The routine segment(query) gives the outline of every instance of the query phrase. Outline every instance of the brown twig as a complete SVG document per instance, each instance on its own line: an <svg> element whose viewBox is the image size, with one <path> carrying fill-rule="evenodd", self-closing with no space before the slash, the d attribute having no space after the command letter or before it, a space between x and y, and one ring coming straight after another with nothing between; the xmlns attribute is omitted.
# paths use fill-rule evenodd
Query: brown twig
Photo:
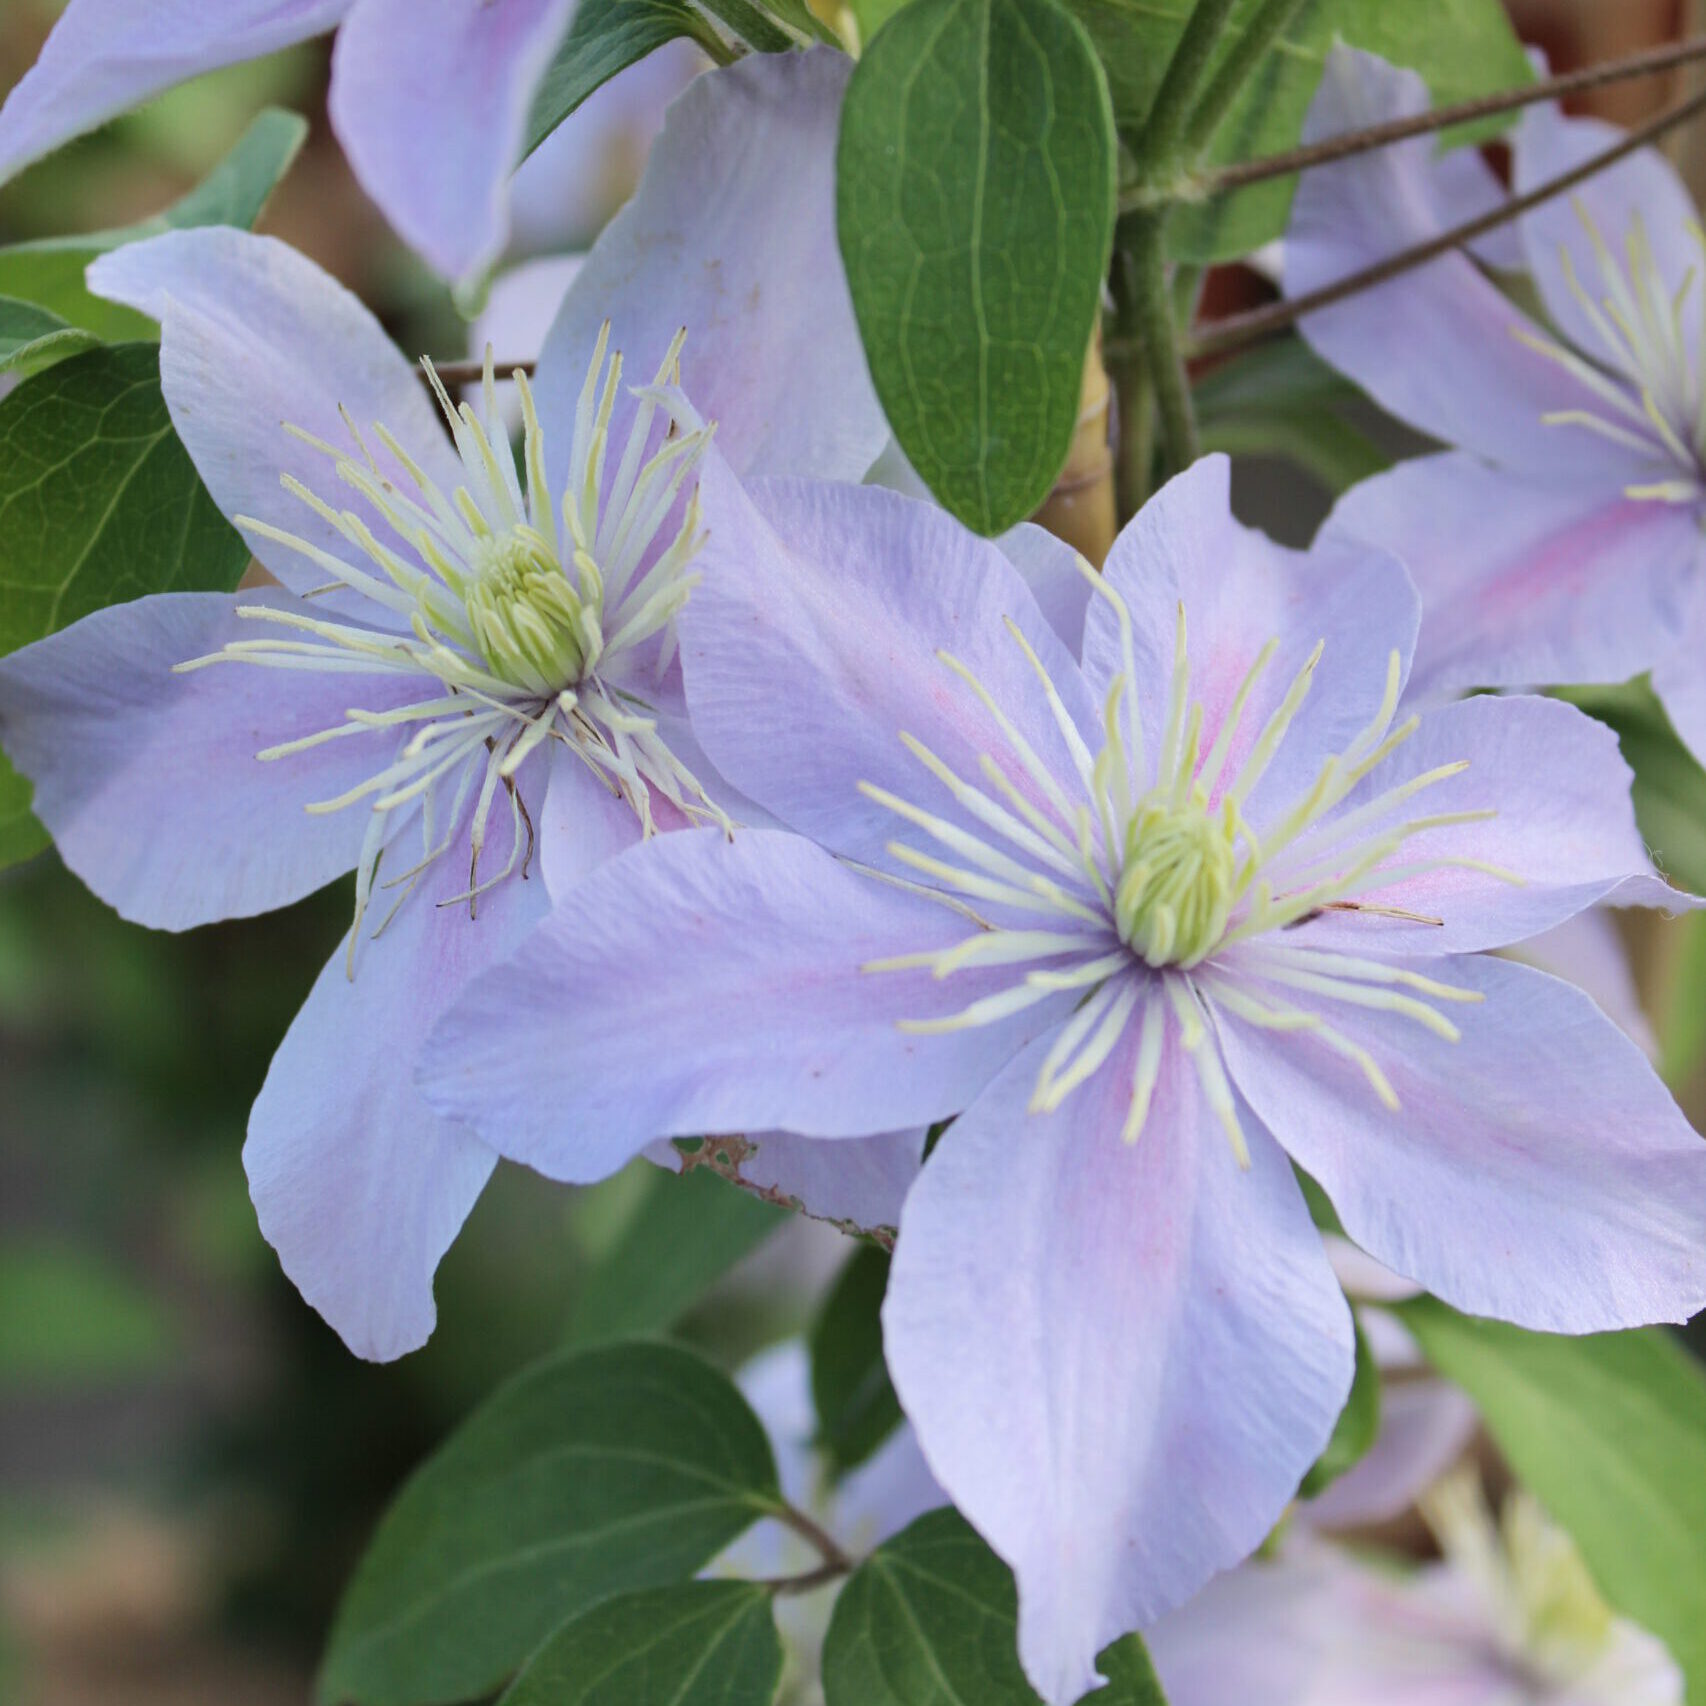
<svg viewBox="0 0 1706 1706"><path fill-rule="evenodd" d="M1334 136L1278 154L1219 168L1206 176L1202 187L1210 194L1227 192L1420 136L1620 81L1654 75L1706 57L1706 36L1700 36L1491 95L1431 109L1427 112Z"/></svg>
<svg viewBox="0 0 1706 1706"><path fill-rule="evenodd" d="M833 1537L805 1512L791 1504L785 1502L767 1513L808 1541L820 1555L823 1569L833 1574L849 1573L854 1567L854 1561Z"/></svg>
<svg viewBox="0 0 1706 1706"><path fill-rule="evenodd" d="M1579 165L1488 212L1313 292L1231 317L1191 341L1186 353L1193 358L1236 350L1289 327L1299 319L1388 281L1459 248L1591 178L1706 109L1706 89L1665 110L1614 145Z"/></svg>
<svg viewBox="0 0 1706 1706"><path fill-rule="evenodd" d="M484 375L485 364L483 360L455 359L431 362L439 379L447 388L480 382ZM494 363L495 377L500 380L509 379L517 370L532 378L537 364L532 360ZM424 369L420 376L426 381Z"/></svg>

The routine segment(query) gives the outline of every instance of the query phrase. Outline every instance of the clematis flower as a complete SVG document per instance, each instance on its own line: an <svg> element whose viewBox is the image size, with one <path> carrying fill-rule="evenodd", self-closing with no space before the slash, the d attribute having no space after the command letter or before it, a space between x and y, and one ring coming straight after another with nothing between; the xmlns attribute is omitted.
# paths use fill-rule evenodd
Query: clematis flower
<svg viewBox="0 0 1706 1706"><path fill-rule="evenodd" d="M1601 901L1666 903L1633 823L1626 770L1610 732L1557 701L1481 698L1420 716L1398 712L1418 615L1413 587L1390 556L1337 543L1293 555L1232 522L1225 459L1209 459L1170 484L1122 534L1093 592L1078 663L1002 554L937 511L883 490L765 481L746 493L711 452L701 484L711 534L705 580L679 627L694 730L723 777L793 830L666 836L597 870L505 966L476 980L435 1030L418 1069L429 1101L546 1173L583 1178L665 1135L778 1127L829 1140L959 1116L932 1153L903 1210L884 1323L889 1368L934 1474L1018 1576L1023 1662L1048 1701L1073 1702L1091 1686L1102 1645L1155 1619L1261 1542L1327 1438L1352 1376L1351 1320L1286 1156L1320 1180L1354 1241L1400 1274L1470 1311L1569 1333L1686 1316L1706 1299L1706 1153L1638 1051L1577 990L1489 954Z"/></svg>
<svg viewBox="0 0 1706 1706"><path fill-rule="evenodd" d="M433 396L356 299L283 244L224 229L177 233L115 251L91 269L91 286L162 321L162 382L176 427L214 498L282 586L258 593L161 595L106 609L0 662L0 744L35 785L35 804L68 865L127 919L171 930L284 905L355 869L354 923L277 1053L251 1117L245 1160L262 1228L296 1285L362 1356L393 1357L425 1341L433 1322L431 1275L491 1172L496 1156L467 1126L434 1117L413 1088L409 1067L429 1027L466 977L500 960L589 867L650 831L700 821L725 834L728 805L686 730L672 629L697 580L703 529L691 490L709 430L672 431L644 380L681 376L707 400L733 399L717 435L739 464L856 477L880 451L887 432L868 384L849 306L828 296L802 321L779 299L761 320L743 308L774 268L815 271L832 255L833 58L751 62L701 81L678 108L637 200L595 248L568 297L528 398L520 474L502 424ZM755 169L773 217L730 228L704 217L676 222L681 269L644 270L652 228L710 172L733 202L756 196ZM786 131L805 171L777 186L768 151Z"/></svg>
<svg viewBox="0 0 1706 1706"><path fill-rule="evenodd" d="M1419 1502L1442 1551L1442 1560L1405 1573L1335 1554L1328 1565L1332 1586L1320 1610L1331 1632L1301 1706L1358 1706L1375 1699L1388 1706L1428 1706L1443 1699L1481 1706L1681 1706L1684 1680L1661 1641L1607 1608L1568 1535L1552 1524L1533 1497L1518 1488L1495 1519L1474 1470L1465 1468L1434 1486Z"/></svg>
<svg viewBox="0 0 1706 1706"><path fill-rule="evenodd" d="M1329 535L1374 539L1400 551L1417 582L1426 612L1411 683L1414 692L1436 694L1476 686L1618 681L1648 669L1679 734L1706 760L1706 532L1706 379L1700 335L1706 316L1706 266L1698 215L1674 169L1656 150L1644 150L1522 218L1519 257L1547 318L1532 320L1470 259L1455 253L1299 322L1305 338L1393 413L1453 448L1407 462L1350 490L1328 524ZM1423 137L1305 174L1286 241L1285 289L1300 295L1497 204L1504 194L1473 150L1441 154ZM1305 132L1314 139L1427 107L1419 78L1342 47L1332 55ZM1574 167L1619 139L1613 126L1534 107L1513 136L1514 186L1523 191Z"/></svg>

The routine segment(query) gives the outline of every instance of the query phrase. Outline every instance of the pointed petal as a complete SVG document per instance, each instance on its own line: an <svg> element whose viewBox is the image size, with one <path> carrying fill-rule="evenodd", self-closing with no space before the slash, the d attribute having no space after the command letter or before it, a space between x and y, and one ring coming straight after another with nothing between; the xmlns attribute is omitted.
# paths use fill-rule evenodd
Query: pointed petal
<svg viewBox="0 0 1706 1706"><path fill-rule="evenodd" d="M1696 581L1704 554L1692 508L1625 497L1621 481L1513 473L1458 452L1412 459L1355 486L1338 503L1321 537L1370 540L1400 552L1421 593L1426 613L1410 683L1412 697L1475 687L1621 681L1653 664L1681 631L1687 593Z"/></svg>
<svg viewBox="0 0 1706 1706"><path fill-rule="evenodd" d="M441 867L438 875L406 901L380 937L359 944L352 981L343 948L333 955L279 1048L251 1115L244 1159L261 1229L291 1280L358 1356L388 1361L425 1343L435 1322L431 1277L495 1165L495 1154L466 1128L434 1115L413 1087L409 1069L434 1021L467 981L511 953L546 909L542 883L510 879L482 896L477 919L465 907L435 904L466 884L466 856Z"/></svg>
<svg viewBox="0 0 1706 1706"><path fill-rule="evenodd" d="M1492 818L1427 830L1410 838L1386 863L1394 868L1449 857L1483 862L1522 879L1515 883L1484 870L1447 868L1401 879L1357 894L1363 905L1390 907L1444 921L1433 925L1345 912L1325 914L1284 933L1278 940L1288 945L1335 948L1350 953L1444 955L1507 946L1540 934L1597 902L1689 908L1695 901L1657 878L1635 821L1629 791L1631 776L1611 729L1558 700L1480 696L1425 714L1419 730L1345 800L1344 813L1412 777L1466 759L1468 767L1425 788L1393 811L1389 822L1469 811L1492 811ZM1284 859L1272 873L1277 890L1286 888ZM1344 845L1347 856L1360 844L1354 837Z"/></svg>
<svg viewBox="0 0 1706 1706"><path fill-rule="evenodd" d="M1304 554L1286 549L1233 519L1230 506L1230 463L1224 455L1207 456L1167 484L1122 532L1107 561L1104 575L1132 612L1141 718L1152 766L1167 718L1180 605L1186 612L1191 697L1204 705L1203 750L1210 748L1261 649L1274 640L1279 648L1250 693L1213 797L1222 795L1318 643L1326 644L1310 689L1245 812L1258 829L1312 785L1325 757L1344 748L1375 716L1386 689L1392 652L1407 670L1419 617L1417 595L1400 561L1383 548L1358 541L1328 539ZM1123 665L1118 617L1107 598L1092 599L1084 639L1084 673L1099 700Z"/></svg>
<svg viewBox="0 0 1706 1706"><path fill-rule="evenodd" d="M1227 1065L1242 1094L1289 1151L1327 1190L1351 1238L1383 1263L1461 1309L1541 1331L1585 1333L1687 1318L1706 1304L1706 1143L1692 1131L1640 1051L1577 989L1524 966L1477 954L1452 961L1447 980L1484 996L1483 1004L1452 1009L1462 1040L1446 1042L1403 1015L1338 1008L1332 1023L1375 1057L1400 1101L1396 1114L1380 1104L1358 1067L1304 1034L1257 1030L1224 1013L1218 1022ZM1434 974L1438 962L1414 962Z"/></svg>
<svg viewBox="0 0 1706 1706"><path fill-rule="evenodd" d="M688 330L682 358L682 385L704 418L717 422L719 448L738 471L859 480L881 452L888 432L868 376L839 256L835 227L834 159L840 104L852 61L832 48L801 53L759 54L697 78L673 105L635 197L602 233L572 286L541 358L540 411L555 458L566 458L578 389L602 321L611 321L611 348L623 350L635 379L649 380L679 327Z"/></svg>
<svg viewBox="0 0 1706 1706"><path fill-rule="evenodd" d="M1583 217L1590 221L1621 266L1627 265L1626 242L1637 218L1643 225L1668 299L1675 300L1692 278L1679 320L1691 361L1698 361L1702 318L1703 250L1693 233L1701 217L1676 169L1657 148L1645 148L1598 172L1567 194L1551 198L1520 219L1519 234L1529 271L1539 289L1548 315L1578 349L1603 362L1611 357L1569 284L1561 254L1568 253L1577 281L1596 304L1606 295L1601 269ZM1548 103L1529 108L1512 140L1512 188L1520 195L1572 170L1621 142L1626 134L1619 127L1595 118L1566 116L1556 105Z"/></svg>
<svg viewBox="0 0 1706 1706"><path fill-rule="evenodd" d="M1032 792L998 726L971 690L936 655L945 649L975 674L1056 776L1077 787L1075 770L1033 670L1002 619L1014 619L1050 675L1077 727L1093 733L1099 722L1077 667L1006 557L937 509L879 488L796 481L754 482L748 491L712 458L701 483L709 537L701 558L704 577L679 621L693 726L715 765L731 783L792 827L855 859L880 862L889 841L920 835L858 788L865 781L957 821L960 807L901 742L903 732L919 740L964 779L979 783L979 755L993 754L1019 785Z"/></svg>
<svg viewBox="0 0 1706 1706"><path fill-rule="evenodd" d="M310 817L304 806L343 793L388 763L396 738L380 733L339 740L276 761L257 762L257 751L340 724L353 704L384 710L420 696L419 683L403 677L328 675L227 663L176 675L173 665L207 655L234 639L254 639L260 624L235 617L237 604L295 605L286 593L260 592L242 595L164 594L105 609L0 661L0 740L16 767L35 783L34 806L71 869L127 919L168 930L270 910L306 895L354 866L370 819L363 808Z"/></svg>
<svg viewBox="0 0 1706 1706"><path fill-rule="evenodd" d="M443 277L466 281L495 259L507 234L507 179L520 156L532 97L567 27L575 0L507 0L501 5L469 5L466 0L359 0L336 40L329 105L333 126L359 180L398 231Z"/></svg>
<svg viewBox="0 0 1706 1706"><path fill-rule="evenodd" d="M101 256L88 270L94 293L130 305L162 322L161 383L176 428L214 499L226 516L249 515L349 560L355 549L280 485L282 475L292 474L334 507L364 507L335 477L328 457L282 431L286 422L344 450L351 442L338 408L345 407L365 435L376 421L386 425L429 476L449 490L460 480L459 465L426 387L361 301L300 254L278 241L225 227L169 233ZM301 593L326 584L327 572L267 539L246 535L254 554L286 586ZM409 491L409 482L369 436L382 468ZM377 612L363 600L359 608L368 620Z"/></svg>
<svg viewBox="0 0 1706 1706"><path fill-rule="evenodd" d="M578 885L512 962L475 983L435 1032L419 1073L426 1096L439 1111L473 1125L500 1151L553 1177L582 1182L607 1176L655 1138L784 1128L820 1137L856 1137L926 1123L963 1107L1015 1048L1069 1010L1057 996L1006 1022L938 1037L903 1034L896 1021L952 1013L1001 984L999 973L967 972L939 982L927 972L862 972L865 963L956 941L965 934L964 918L892 885L854 872L802 839L775 831L739 830L733 843L711 829L664 834L602 865Z"/></svg>
<svg viewBox="0 0 1706 1706"><path fill-rule="evenodd" d="M943 1137L906 1204L884 1314L886 1352L897 1389L930 1463L953 1500L1015 1570L1020 1593L1020 1650L1030 1679L1051 1706L1068 1706L1095 1684L1095 1655L1119 1634L1150 1623L1263 1541L1326 1439L1349 1387L1353 1363L1349 1314L1284 1156L1252 1120L1246 1126L1253 1167L1242 1172L1181 1048L1168 1047L1146 1126L1135 1145L1122 1142L1136 1045L1132 1040L1054 1116L1025 1113L1045 1044L1018 1058Z"/></svg>
<svg viewBox="0 0 1706 1706"><path fill-rule="evenodd" d="M1640 476L1646 461L1588 433L1567 434L1542 424L1542 414L1584 406L1592 394L1554 362L1519 341L1516 332L1538 330L1464 255L1453 253L1303 319L1299 328L1311 345L1395 415L1448 444L1460 445L1509 467L1552 473L1613 471L1618 486ZM1480 209L1459 205L1462 167L1445 177L1437 170L1434 137L1424 136L1314 169L1302 177L1286 239L1285 290L1289 297L1305 295L1439 234ZM1341 46L1333 50L1303 133L1308 142L1423 111L1431 104L1420 76Z"/></svg>
<svg viewBox="0 0 1706 1706"><path fill-rule="evenodd" d="M213 8L197 0L162 0L142 7L133 0L70 0L36 62L11 91L0 111L0 182L5 180L67 141L201 73L267 54L335 28L352 0L222 0Z"/></svg>

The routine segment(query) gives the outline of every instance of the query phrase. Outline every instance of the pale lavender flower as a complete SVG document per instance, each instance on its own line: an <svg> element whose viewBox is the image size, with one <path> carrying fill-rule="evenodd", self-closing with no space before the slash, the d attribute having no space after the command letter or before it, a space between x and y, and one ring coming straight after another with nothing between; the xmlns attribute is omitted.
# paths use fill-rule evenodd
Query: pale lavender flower
<svg viewBox="0 0 1706 1706"><path fill-rule="evenodd" d="M496 1162L467 1124L435 1117L412 1086L409 1068L428 1029L465 978L502 958L588 868L656 827L699 820L723 835L727 808L686 727L672 634L700 572L695 469L709 433L672 430L645 381L681 377L720 419L717 439L741 466L857 478L886 440L847 302L821 292L810 317L793 317L784 294L747 313L776 270L823 276L834 264L832 166L838 63L831 55L754 61L701 80L678 107L637 199L594 249L565 303L527 402L522 479L503 428L465 408L447 432L429 390L357 300L283 244L226 229L177 233L115 251L91 269L91 287L162 321L161 379L175 425L214 498L282 587L234 596L172 593L106 609L0 662L0 736L69 866L128 919L171 930L284 905L355 868L355 924L280 1047L252 1115L245 1158L262 1228L301 1291L361 1355L391 1357L422 1343L433 1326L431 1275ZM706 183L754 216L725 225L702 208ZM647 263L655 227L669 223L678 243L670 268ZM795 170L778 183L771 150L784 146Z"/></svg>
<svg viewBox="0 0 1706 1706"><path fill-rule="evenodd" d="M1706 308L1706 259L1697 212L1672 166L1649 148L1522 218L1519 250L1496 259L1523 262L1548 322L1532 320L1471 259L1455 253L1301 321L1303 336L1390 411L1455 449L1405 462L1349 491L1329 521L1328 534L1373 539L1401 553L1422 592L1424 616L1411 690L1434 694L1468 687L1622 680L1646 669L1685 743L1706 758L1706 378L1700 339ZM1504 193L1473 149L1440 154L1426 136L1305 174L1286 241L1286 290L1299 295L1394 253L1498 202ZM1342 47L1332 55L1305 132L1312 139L1425 109L1428 95L1415 75ZM1513 136L1514 184L1521 191L1568 170L1619 139L1612 126L1538 106Z"/></svg>
<svg viewBox="0 0 1706 1706"><path fill-rule="evenodd" d="M1222 1577L1149 1634L1151 1651L1173 1706L1385 1706L1682 1706L1684 1679L1661 1641L1607 1608L1568 1535L1551 1523L1531 1494L1515 1489L1495 1518L1473 1469L1464 1468L1422 1492L1418 1503L1440 1546L1441 1558L1424 1564L1357 1553L1307 1534L1291 1535L1273 1558L1251 1563Z"/></svg>
<svg viewBox="0 0 1706 1706"><path fill-rule="evenodd" d="M1390 556L1338 543L1289 554L1231 521L1225 460L1207 460L1168 486L1123 533L1091 596L1080 665L1005 557L934 509L881 490L766 481L745 494L711 452L703 479L711 566L680 627L696 735L728 781L794 830L666 836L595 871L509 964L477 980L434 1033L420 1068L430 1101L544 1172L585 1178L661 1136L775 1126L832 1140L959 1115L907 1197L884 1318L889 1368L936 1477L1018 1575L1023 1661L1047 1700L1077 1700L1106 1641L1152 1621L1261 1542L1330 1432L1352 1376L1351 1320L1286 1156L1322 1182L1356 1243L1406 1277L1472 1312L1570 1333L1686 1316L1706 1299L1706 1153L1638 1051L1574 988L1484 952L1539 933L1598 900L1665 903L1632 819L1626 770L1610 732L1560 702L1485 697L1417 717L1398 711L1418 614L1413 586Z"/></svg>
<svg viewBox="0 0 1706 1706"><path fill-rule="evenodd" d="M1438 1706L1682 1706L1683 1678L1661 1641L1608 1609L1569 1537L1547 1518L1537 1501L1519 1488L1494 1518L1473 1468L1449 1476L1422 1496L1420 1506L1441 1547L1442 1559L1406 1573L1336 1554L1329 1564L1331 1587L1317 1611L1327 1627L1320 1660L1299 1706Z"/></svg>
<svg viewBox="0 0 1706 1706"><path fill-rule="evenodd" d="M71 139L185 80L337 29L329 107L334 127L358 178L401 236L447 278L472 278L496 257L506 237L506 184L521 152L531 100L573 13L574 0L507 0L499 7L476 0L217 0L71 0L34 65L0 107L0 181Z"/></svg>

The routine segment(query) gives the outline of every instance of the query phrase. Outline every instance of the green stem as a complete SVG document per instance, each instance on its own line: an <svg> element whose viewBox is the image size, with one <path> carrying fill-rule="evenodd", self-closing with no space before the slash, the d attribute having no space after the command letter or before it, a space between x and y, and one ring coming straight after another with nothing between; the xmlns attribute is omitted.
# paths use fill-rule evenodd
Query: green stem
<svg viewBox="0 0 1706 1706"><path fill-rule="evenodd" d="M1163 444L1170 472L1180 471L1196 460L1199 450L1194 409L1174 313L1166 263L1164 237L1165 215L1161 213L1132 221L1132 245L1126 257L1131 319L1159 414Z"/></svg>
<svg viewBox="0 0 1706 1706"><path fill-rule="evenodd" d="M1134 150L1143 178L1150 183L1166 180L1176 172L1180 147L1195 101L1236 0L1197 0L1167 67Z"/></svg>
<svg viewBox="0 0 1706 1706"><path fill-rule="evenodd" d="M1204 153L1247 82L1299 10L1304 0L1264 0L1223 62L1182 129L1183 154L1193 164Z"/></svg>
<svg viewBox="0 0 1706 1706"><path fill-rule="evenodd" d="M1109 283L1115 311L1104 341L1105 362L1116 395L1118 440L1115 471L1117 520L1122 525L1139 511L1151 493L1155 445L1155 396L1143 342L1138 331L1138 296L1132 257L1122 248L1115 251Z"/></svg>

